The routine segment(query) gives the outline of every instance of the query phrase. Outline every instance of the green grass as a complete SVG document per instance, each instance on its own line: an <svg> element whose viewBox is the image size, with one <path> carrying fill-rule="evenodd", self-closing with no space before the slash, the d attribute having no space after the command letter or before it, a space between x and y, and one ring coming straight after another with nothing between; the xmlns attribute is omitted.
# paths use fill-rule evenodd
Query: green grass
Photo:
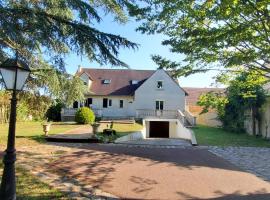
<svg viewBox="0 0 270 200"><path fill-rule="evenodd" d="M16 167L17 185L17 191L18 199L29 200L40 200L63 199L67 199L64 194L42 182L39 179L20 167ZM44 142L42 123L40 122L18 122L16 129L16 147L25 146L30 146L37 145ZM51 126L50 134L54 134L59 133L75 128L79 127L81 125L71 124L66 124L56 123ZM8 124L0 124L0 145L3 147L6 147L8 128ZM1 179L3 165L0 160L0 177Z"/></svg>
<svg viewBox="0 0 270 200"><path fill-rule="evenodd" d="M142 129L142 125L138 123L133 123L135 124L115 124L113 125L113 129L116 130L117 134L121 136L123 136L130 133L134 132L139 131Z"/></svg>
<svg viewBox="0 0 270 200"><path fill-rule="evenodd" d="M118 124L118 123L113 125L113 129L116 131L116 135L109 136L102 134L104 133L99 133L96 135L99 140L103 142L112 142L118 138L134 132L140 131L142 129L142 125L138 123L130 124ZM110 125L109 123L108 125Z"/></svg>
<svg viewBox="0 0 270 200"><path fill-rule="evenodd" d="M44 142L42 122L17 122L16 127L16 146L25 146L25 145L29 146ZM70 124L56 123L51 125L51 130L48 134L54 134L61 133L65 131L79 127L82 125ZM0 145L6 145L8 132L8 124L1 124L0 127Z"/></svg>
<svg viewBox="0 0 270 200"><path fill-rule="evenodd" d="M19 167L16 167L16 184L17 199L20 200L47 200L60 199L65 200L63 199L68 199L64 194L59 191L40 181L35 177L25 170ZM3 167L1 162L0 167L0 169L2 169ZM2 170L1 170L0 170L0 174L2 174Z"/></svg>
<svg viewBox="0 0 270 200"><path fill-rule="evenodd" d="M193 130L196 136L197 141L199 145L216 146L235 146L256 147L269 147L270 149L270 141L262 138L256 138L255 136L251 136L245 133L234 133L226 131L220 128L216 128L204 126L199 126L193 129Z"/></svg>

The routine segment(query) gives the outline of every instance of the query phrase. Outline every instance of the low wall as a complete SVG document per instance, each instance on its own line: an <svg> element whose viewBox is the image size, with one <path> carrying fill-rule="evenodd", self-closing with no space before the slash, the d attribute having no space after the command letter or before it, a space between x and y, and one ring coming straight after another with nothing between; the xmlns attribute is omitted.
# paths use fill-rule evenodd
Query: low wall
<svg viewBox="0 0 270 200"><path fill-rule="evenodd" d="M190 141L192 145L197 145L197 142L194 134L192 130L188 128L187 128L182 124L180 120L177 119L173 120L169 119L171 120L167 120L170 122L170 128L174 125L175 130L173 134L171 132L170 137L170 138L183 139L189 140ZM147 131L149 128L149 123L147 123L144 119L143 121L143 129L139 132L132 133L128 135L121 137L116 140L115 139L115 143L119 143L128 141L144 139L147 138ZM164 120L157 120L160 121L166 121Z"/></svg>
<svg viewBox="0 0 270 200"><path fill-rule="evenodd" d="M132 133L125 136L119 138L115 140L115 143L119 143L128 141L137 140L143 139L145 138L145 134L144 136L143 132L134 132L136 133Z"/></svg>
<svg viewBox="0 0 270 200"><path fill-rule="evenodd" d="M204 125L212 127L218 127L222 125L222 123L216 118L218 117L216 111L214 110L209 110L209 112L202 114L200 114L202 110L202 108L201 106L193 105L189 105L188 108L189 112L193 114L196 118L197 124Z"/></svg>

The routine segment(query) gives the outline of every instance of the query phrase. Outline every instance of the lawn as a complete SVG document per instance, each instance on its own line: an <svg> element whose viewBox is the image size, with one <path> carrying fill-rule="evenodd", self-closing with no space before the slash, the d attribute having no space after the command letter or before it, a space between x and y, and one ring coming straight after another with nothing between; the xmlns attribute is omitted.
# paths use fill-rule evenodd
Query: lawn
<svg viewBox="0 0 270 200"><path fill-rule="evenodd" d="M262 138L257 138L254 136L247 135L246 133L234 133L226 131L220 128L216 128L204 126L199 126L193 129L194 132L196 136L197 141L199 145L214 146L235 146L256 147L269 147L270 149L270 141Z"/></svg>
<svg viewBox="0 0 270 200"><path fill-rule="evenodd" d="M125 124L115 123L114 125L113 123L113 128L116 132L116 135L110 136L105 135L102 133L101 132L96 135L100 141L101 140L103 142L108 142L108 141L112 142L118 138L124 136L128 134L142 130L142 125L138 123L130 124ZM108 129L110 126L110 124L107 124Z"/></svg>
<svg viewBox="0 0 270 200"><path fill-rule="evenodd" d="M44 142L42 122L17 122L16 127L16 146L23 146L27 145L28 146L40 143L40 142ZM50 133L48 134L54 134L61 133L65 131L79 127L80 125L75 124L59 123L54 123L56 124L52 124ZM8 124L1 124L0 127L0 145L6 145L8 129Z"/></svg>
<svg viewBox="0 0 270 200"><path fill-rule="evenodd" d="M117 134L122 135L122 136L133 132L140 131L142 129L142 125L138 123L133 123L135 124L115 124L113 125L113 129L116 130Z"/></svg>
<svg viewBox="0 0 270 200"><path fill-rule="evenodd" d="M69 199L64 194L59 191L40 181L35 177L29 173L25 170L19 167L16 167L16 175L17 199L20 200L47 200L60 199L64 200ZM0 163L0 169L2 169L2 163ZM2 175L2 170L0 170L0 175L1 173ZM1 175L0 176L1 179Z"/></svg>

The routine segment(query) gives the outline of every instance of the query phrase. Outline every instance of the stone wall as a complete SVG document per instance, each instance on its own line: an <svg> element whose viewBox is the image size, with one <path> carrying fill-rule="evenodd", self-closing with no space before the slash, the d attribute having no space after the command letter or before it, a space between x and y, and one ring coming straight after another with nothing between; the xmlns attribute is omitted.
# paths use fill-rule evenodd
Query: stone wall
<svg viewBox="0 0 270 200"><path fill-rule="evenodd" d="M222 124L217 118L217 114L215 110L211 110L208 112L204 114L200 114L202 110L202 107L200 106L194 105L191 105L187 106L187 108L192 114L196 116L196 118L197 124L202 125L204 125L214 127L218 127L222 125Z"/></svg>

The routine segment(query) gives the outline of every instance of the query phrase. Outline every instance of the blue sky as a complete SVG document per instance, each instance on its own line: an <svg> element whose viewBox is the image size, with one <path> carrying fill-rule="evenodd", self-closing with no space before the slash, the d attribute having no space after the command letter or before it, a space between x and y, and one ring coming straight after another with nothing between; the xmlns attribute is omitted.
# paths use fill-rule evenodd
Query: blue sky
<svg viewBox="0 0 270 200"><path fill-rule="evenodd" d="M139 32L134 31L138 25L139 22L131 21L123 25L121 25L113 21L113 18L107 16L103 20L98 26L97 28L102 31L117 34L139 44L138 50L125 49L121 49L120 52L119 58L126 63L133 69L156 69L157 65L151 60L151 55L158 54L175 61L179 61L182 60L183 56L178 54L174 54L170 52L169 48L161 45L161 41L166 37L162 35L144 35ZM217 74L213 71L207 73L191 75L191 76L184 78L179 78L180 84L183 87L209 87L215 81L211 78ZM99 68L109 68L112 66L101 66L95 62L91 62L85 57L78 56L72 53L66 60L67 68L68 72L73 74L77 69L79 64L84 67Z"/></svg>

